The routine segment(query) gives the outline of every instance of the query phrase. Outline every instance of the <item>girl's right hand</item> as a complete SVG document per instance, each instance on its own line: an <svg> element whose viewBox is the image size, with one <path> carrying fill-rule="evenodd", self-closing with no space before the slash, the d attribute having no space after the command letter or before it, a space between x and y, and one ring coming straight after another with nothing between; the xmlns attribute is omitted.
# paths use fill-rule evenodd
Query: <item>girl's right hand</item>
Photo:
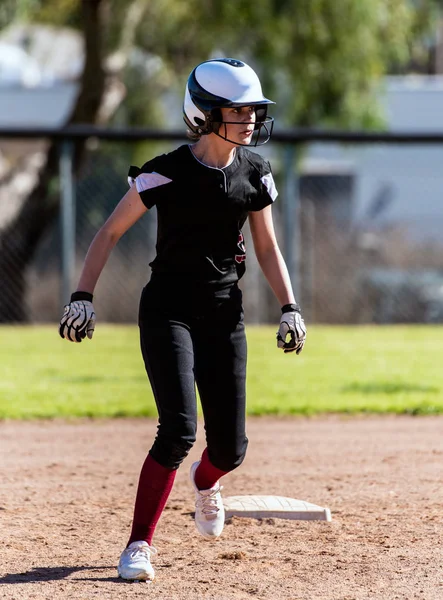
<svg viewBox="0 0 443 600"><path fill-rule="evenodd" d="M74 293L71 298L71 302L65 306L63 315L60 322L59 329L59 333L62 338L77 343L81 342L85 337L92 338L95 329L96 317L92 301L80 299L75 299L78 293Z"/></svg>

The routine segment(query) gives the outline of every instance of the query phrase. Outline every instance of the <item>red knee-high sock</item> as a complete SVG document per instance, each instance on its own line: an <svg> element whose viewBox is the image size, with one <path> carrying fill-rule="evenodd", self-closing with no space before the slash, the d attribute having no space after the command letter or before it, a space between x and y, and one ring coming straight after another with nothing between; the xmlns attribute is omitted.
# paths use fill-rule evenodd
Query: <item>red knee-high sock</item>
<svg viewBox="0 0 443 600"><path fill-rule="evenodd" d="M135 504L132 529L128 545L133 542L143 540L151 545L153 534L172 488L177 470L164 467L157 462L148 454L141 470Z"/></svg>
<svg viewBox="0 0 443 600"><path fill-rule="evenodd" d="M204 490L212 488L223 475L227 474L227 472L221 470L214 466L209 460L207 448L206 448L203 453L201 458L201 462L195 472L195 483L198 489Z"/></svg>

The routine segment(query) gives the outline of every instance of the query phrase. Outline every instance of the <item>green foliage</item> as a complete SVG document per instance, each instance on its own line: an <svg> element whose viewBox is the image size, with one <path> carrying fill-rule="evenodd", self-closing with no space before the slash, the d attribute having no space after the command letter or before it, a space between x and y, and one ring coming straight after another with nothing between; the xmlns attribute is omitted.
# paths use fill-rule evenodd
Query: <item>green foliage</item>
<svg viewBox="0 0 443 600"><path fill-rule="evenodd" d="M164 116L159 109L159 100L168 89L181 94L189 71L198 63L214 55L229 55L241 58L252 64L261 76L266 94L277 101L276 110L280 124L306 126L373 127L382 125L383 118L376 100L377 86L381 77L388 72L399 72L414 59L419 59L436 19L436 0L262 0L209 0L205 2L194 0L161 0L102 0L106 47L108 54L130 42L137 49L139 60L132 61L125 70L124 79L128 93L117 119L119 123L160 126ZM21 0L20 4L27 7L28 18L39 21L76 26L80 25L80 3L76 0Z"/></svg>
<svg viewBox="0 0 443 600"><path fill-rule="evenodd" d="M24 21L31 22L37 22L62 27L68 27L81 28L81 2L77 0L21 0L22 8L20 16Z"/></svg>
<svg viewBox="0 0 443 600"><path fill-rule="evenodd" d="M342 127L373 127L381 124L382 119L376 99L377 85L381 77L394 65L398 67L410 61L413 44L429 31L434 18L433 0L425 0L415 3L404 0L342 0L336 3L329 0L262 0L258 3L247 0L217 0L201 3L191 0L187 3L188 11L180 12L173 0L168 0L157 13L159 23L166 22L159 46L175 72L186 75L195 64L215 54L237 56L249 62L259 71L267 94L277 100L279 119L289 125L336 125ZM154 24L150 32L143 28L146 37L140 38L140 44L155 40Z"/></svg>
<svg viewBox="0 0 443 600"><path fill-rule="evenodd" d="M248 414L312 415L323 413L372 413L443 414L443 377L438 360L443 342L443 328L435 326L331 327L311 326L305 350L300 356L285 355L275 348L275 328L248 326L249 347L248 378ZM93 340L73 345L59 338L56 325L40 327L1 327L0 418L140 416L156 416L155 405L140 355L137 327L107 325L99 323Z"/></svg>
<svg viewBox="0 0 443 600"><path fill-rule="evenodd" d="M248 25L257 33L252 38L247 52L257 60L280 104L286 123L307 126L324 124L345 127L363 126L372 127L380 124L381 118L376 100L376 85L392 64L403 64L410 59L410 39L413 33L418 37L429 23L425 23L423 13L420 28L416 23L416 10L412 3L401 0L342 0L338 3L327 0L266 0L257 12L244 10L235 31L245 31ZM248 2L242 2L244 9Z"/></svg>

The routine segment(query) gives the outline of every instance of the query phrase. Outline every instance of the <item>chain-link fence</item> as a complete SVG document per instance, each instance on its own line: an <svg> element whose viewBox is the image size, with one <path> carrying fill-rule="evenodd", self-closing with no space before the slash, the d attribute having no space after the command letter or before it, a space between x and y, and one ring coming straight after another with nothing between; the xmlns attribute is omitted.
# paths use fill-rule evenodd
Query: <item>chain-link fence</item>
<svg viewBox="0 0 443 600"><path fill-rule="evenodd" d="M300 180L300 243L301 295L311 320L327 323L386 323L443 322L443 170L443 146L416 145L402 146L376 144L356 147L312 148Z"/></svg>
<svg viewBox="0 0 443 600"><path fill-rule="evenodd" d="M320 141L295 145L277 137L277 142L256 150L270 159L280 194L274 208L274 218L280 246L287 259L297 296L308 322L344 323L443 322L443 143L397 145L379 140L325 144ZM0 145L0 271L2 294L10 303L0 303L0 322L58 322L66 294L63 288L63 235L67 234L56 214L60 193L68 183L56 173L47 188L55 207L39 216L29 195L35 186L46 159L49 143L42 140L8 139L3 133ZM131 141L119 142L93 139L73 186L75 236L73 286L77 281L84 258L95 233L127 190L127 171L134 157ZM154 208L126 233L113 251L96 288L94 304L100 321L136 323L140 292L150 275L149 263L155 255L156 215ZM247 272L241 283L244 294L247 322L274 322L279 313L279 307L255 259L252 242L247 224L244 230L247 248ZM176 146L172 139L154 147L146 147L144 160ZM35 229L25 220L48 219L47 226ZM36 243L25 243L24 236ZM14 303L21 303L18 313Z"/></svg>

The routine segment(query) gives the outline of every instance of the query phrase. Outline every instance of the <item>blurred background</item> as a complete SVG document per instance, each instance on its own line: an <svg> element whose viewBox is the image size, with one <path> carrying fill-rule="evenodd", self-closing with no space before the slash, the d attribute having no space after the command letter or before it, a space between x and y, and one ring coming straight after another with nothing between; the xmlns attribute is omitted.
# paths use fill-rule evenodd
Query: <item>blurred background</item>
<svg viewBox="0 0 443 600"><path fill-rule="evenodd" d="M274 212L278 237L307 321L319 323L443 323L443 2L432 0L214 0L0 0L0 323L56 323L75 286L85 254L95 233L127 190L127 167L142 164L154 156L186 142L181 108L186 78L196 64L212 57L232 56L248 62L260 75L265 95L277 101L272 113L276 120L274 139L256 150L271 161L279 193ZM116 246L96 288L94 304L101 321L136 323L140 291L150 276L149 263L155 255L156 217L154 208L133 227ZM248 322L274 322L280 310L256 262L246 225L247 272L242 281Z"/></svg>

